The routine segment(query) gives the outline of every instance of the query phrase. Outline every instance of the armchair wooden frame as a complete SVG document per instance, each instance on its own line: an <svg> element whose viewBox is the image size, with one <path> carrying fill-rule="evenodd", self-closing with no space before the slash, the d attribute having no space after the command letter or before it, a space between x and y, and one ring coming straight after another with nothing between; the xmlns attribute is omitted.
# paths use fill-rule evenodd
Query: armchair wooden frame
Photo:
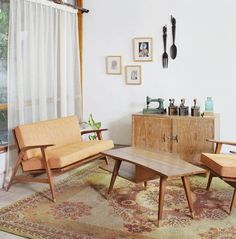
<svg viewBox="0 0 236 239"><path fill-rule="evenodd" d="M230 214L234 206L236 206L236 174L234 178L228 177L223 177L215 172L211 170L210 171L210 172L206 189L209 190L213 177L218 177L220 178L235 189L234 190L229 212ZM235 142L221 141L211 139L207 139L208 143L209 142L215 143L215 149L214 153L216 154L220 154L221 152L222 146L225 145L236 146L236 144ZM232 151L229 152L234 153L236 153L236 152ZM236 158L235 160L235 165L236 163Z"/></svg>
<svg viewBox="0 0 236 239"><path fill-rule="evenodd" d="M105 159L106 163L108 164L107 158L103 155L99 153L100 154L93 155L73 164L71 164L62 168L58 169L51 169L50 167L49 160L47 156L47 148L55 145L51 144L39 145L36 145L24 147L20 149L19 144L19 143L15 134L15 129L13 129L13 134L14 134L18 149L19 152L17 161L16 162L12 175L6 189L7 192L10 188L13 182L33 182L44 183L49 184L53 202L56 202L55 191L54 180L53 176L57 176L63 173L76 168L82 165L90 162L96 159ZM21 164L23 160L23 158L25 154L28 150L37 149L37 148L41 150L42 158L44 164L45 170L43 169L24 172L23 168ZM83 135L91 133L96 133L97 137L98 140L102 140L102 131L106 131L109 129L100 129L92 130L94 129L90 130L83 130L81 131L81 135ZM44 173L46 172L47 177L43 178L40 178L34 177L35 174ZM20 175L17 175L17 171L21 165L22 172L27 174Z"/></svg>

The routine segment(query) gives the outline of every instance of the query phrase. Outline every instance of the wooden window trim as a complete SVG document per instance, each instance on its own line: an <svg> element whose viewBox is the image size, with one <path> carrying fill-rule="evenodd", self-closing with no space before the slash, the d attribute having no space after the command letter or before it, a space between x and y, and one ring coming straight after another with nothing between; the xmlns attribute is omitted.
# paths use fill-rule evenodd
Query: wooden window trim
<svg viewBox="0 0 236 239"><path fill-rule="evenodd" d="M83 111L83 13L80 11L78 11L78 36L79 40L80 58L80 74L81 92L81 97L82 113ZM76 0L77 5L81 8L83 8L83 0Z"/></svg>
<svg viewBox="0 0 236 239"><path fill-rule="evenodd" d="M5 103L0 103L0 110L7 110L7 104Z"/></svg>
<svg viewBox="0 0 236 239"><path fill-rule="evenodd" d="M7 144L6 146L0 146L0 153L2 153L7 152L8 148Z"/></svg>

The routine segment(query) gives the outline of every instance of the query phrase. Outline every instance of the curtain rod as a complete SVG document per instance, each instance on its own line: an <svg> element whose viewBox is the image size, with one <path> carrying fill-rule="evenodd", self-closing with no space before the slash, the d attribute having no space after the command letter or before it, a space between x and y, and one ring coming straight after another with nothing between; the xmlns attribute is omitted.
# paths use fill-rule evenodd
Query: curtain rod
<svg viewBox="0 0 236 239"><path fill-rule="evenodd" d="M73 8L78 10L82 12L83 13L88 13L89 11L90 10L83 8L78 7L80 6L69 4L70 3L66 3L62 0L53 0L54 3L55 1L55 3L71 7L73 7Z"/></svg>

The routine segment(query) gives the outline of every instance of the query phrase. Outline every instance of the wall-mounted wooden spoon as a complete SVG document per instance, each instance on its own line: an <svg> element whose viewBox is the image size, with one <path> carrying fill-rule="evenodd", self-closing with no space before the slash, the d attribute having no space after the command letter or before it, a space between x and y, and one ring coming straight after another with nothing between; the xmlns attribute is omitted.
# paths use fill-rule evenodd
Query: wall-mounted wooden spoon
<svg viewBox="0 0 236 239"><path fill-rule="evenodd" d="M170 55L172 59L175 59L177 55L177 48L175 44L175 40L176 24L176 19L172 16L171 15L172 30L173 43L170 49Z"/></svg>

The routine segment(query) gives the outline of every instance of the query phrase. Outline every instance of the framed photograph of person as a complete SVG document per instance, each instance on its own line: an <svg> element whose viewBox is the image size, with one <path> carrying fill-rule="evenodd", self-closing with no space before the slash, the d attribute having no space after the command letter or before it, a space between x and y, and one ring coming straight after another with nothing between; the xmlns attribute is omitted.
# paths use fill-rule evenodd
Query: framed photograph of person
<svg viewBox="0 0 236 239"><path fill-rule="evenodd" d="M134 61L141 61L139 62L148 61L152 61L152 53L153 55L152 48L152 38L134 38L133 41L133 55Z"/></svg>
<svg viewBox="0 0 236 239"><path fill-rule="evenodd" d="M121 60L121 56L107 56L106 59L106 74L119 75L121 75L122 71L121 73L122 65Z"/></svg>
<svg viewBox="0 0 236 239"><path fill-rule="evenodd" d="M141 70L141 66L139 65L127 65L125 68L125 74L126 84L133 85L140 85L142 83Z"/></svg>

